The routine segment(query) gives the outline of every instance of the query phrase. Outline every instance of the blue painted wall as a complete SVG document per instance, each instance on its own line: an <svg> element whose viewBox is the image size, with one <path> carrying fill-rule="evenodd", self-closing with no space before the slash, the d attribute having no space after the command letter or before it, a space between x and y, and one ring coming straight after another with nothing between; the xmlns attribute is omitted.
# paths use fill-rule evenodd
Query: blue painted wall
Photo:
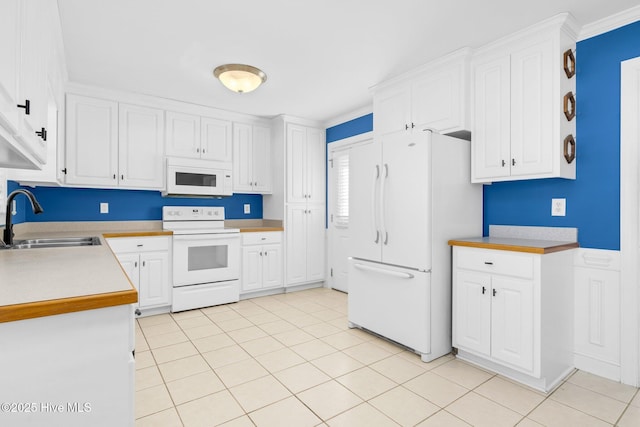
<svg viewBox="0 0 640 427"><path fill-rule="evenodd" d="M577 142L577 180L549 179L518 181L499 183L484 186L484 235L488 234L489 224L578 227L579 241L582 247L619 250L620 232L620 62L640 55L640 21L577 43L577 124L576 138ZM327 129L327 143L371 130L361 128L361 122L372 121L372 116L368 115ZM563 217L551 217L551 198L567 198L567 215Z"/></svg>
<svg viewBox="0 0 640 427"><path fill-rule="evenodd" d="M372 131L373 129L373 114L371 113L332 127L326 130L326 139L327 143L333 142L353 136Z"/></svg>
<svg viewBox="0 0 640 427"><path fill-rule="evenodd" d="M24 195L16 197L18 214L14 218L14 223L27 222L74 221L112 221L135 220L161 220L162 212L162 206L169 205L204 206L224 206L226 217L230 219L249 219L262 218L262 195L236 194L229 197L219 198L182 198L172 197L164 198L156 191L68 188L46 187L27 188L32 191L44 209L44 213L37 215L33 214L29 203ZM99 207L101 202L109 202L109 214L99 214ZM251 214L244 214L244 203L251 204ZM18 187L16 183L9 181L9 192Z"/></svg>
<svg viewBox="0 0 640 427"><path fill-rule="evenodd" d="M577 227L580 245L584 247L619 250L620 240L620 62L640 55L640 21L604 34L577 43L577 73L576 77L577 113L576 147L577 177L575 181L555 179L496 183L484 188L485 235L489 224L556 226L566 226ZM550 217L551 198L563 197L567 199L567 217Z"/></svg>

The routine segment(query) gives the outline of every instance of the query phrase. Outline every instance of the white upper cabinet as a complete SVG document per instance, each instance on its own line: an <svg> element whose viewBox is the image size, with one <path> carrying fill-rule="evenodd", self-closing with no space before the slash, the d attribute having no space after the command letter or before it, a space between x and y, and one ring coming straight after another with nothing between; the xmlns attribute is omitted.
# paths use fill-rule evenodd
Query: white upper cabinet
<svg viewBox="0 0 640 427"><path fill-rule="evenodd" d="M0 167L35 169L40 167L47 161L47 150L46 137L48 94L47 80L48 76L48 55L53 34L49 13L53 13L53 7L34 0L8 0L3 3L0 18L0 91L0 151Z"/></svg>
<svg viewBox="0 0 640 427"><path fill-rule="evenodd" d="M166 111L166 152L167 156L173 156L193 158L200 158L200 153L201 145L200 138L201 134L200 123L200 117L182 113Z"/></svg>
<svg viewBox="0 0 640 427"><path fill-rule="evenodd" d="M128 104L119 104L114 101L72 94L67 94L67 101L66 178L65 183L81 186L111 187L145 189L162 189L164 182L163 165L164 115L162 110Z"/></svg>
<svg viewBox="0 0 640 427"><path fill-rule="evenodd" d="M271 193L272 189L271 166L271 128L255 124L239 123L233 123L233 191L239 193L256 193L260 194Z"/></svg>
<svg viewBox="0 0 640 427"><path fill-rule="evenodd" d="M130 188L163 188L164 184L163 155L164 131L164 111L156 109L127 104L119 104L119 186Z"/></svg>
<svg viewBox="0 0 640 427"><path fill-rule="evenodd" d="M467 100L468 92L470 49L463 49L387 82L381 84L374 88L374 131L378 136L400 131L432 129L440 133L455 133L468 131L469 127Z"/></svg>
<svg viewBox="0 0 640 427"><path fill-rule="evenodd" d="M201 159L216 160L226 162L232 162L232 123L226 120L222 120L206 117L200 118L201 126Z"/></svg>
<svg viewBox="0 0 640 427"><path fill-rule="evenodd" d="M228 162L232 162L232 122L208 117L202 117L195 115L170 111L166 111L166 156L172 156Z"/></svg>
<svg viewBox="0 0 640 427"><path fill-rule="evenodd" d="M287 203L325 203L325 145L323 135L320 129L294 124L288 124L286 141L287 145L286 151L287 165Z"/></svg>
<svg viewBox="0 0 640 427"><path fill-rule="evenodd" d="M576 163L572 158L575 153L575 145L569 141L575 136L575 118L567 118L563 105L567 104L567 115L575 114L575 76L568 78L564 69L564 52L575 48L576 33L572 18L564 13L551 19L480 49L474 55L472 61L472 182L486 182L555 177L575 179Z"/></svg>
<svg viewBox="0 0 640 427"><path fill-rule="evenodd" d="M107 100L77 95L68 94L66 100L66 164L67 174L65 180L67 184L94 186L117 186L118 163L118 106L116 102Z"/></svg>

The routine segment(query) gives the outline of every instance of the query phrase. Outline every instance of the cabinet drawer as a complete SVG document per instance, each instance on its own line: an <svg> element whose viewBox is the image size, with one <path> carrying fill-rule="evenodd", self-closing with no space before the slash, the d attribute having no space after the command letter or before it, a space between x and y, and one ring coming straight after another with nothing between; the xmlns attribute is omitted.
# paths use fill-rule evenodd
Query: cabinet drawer
<svg viewBox="0 0 640 427"><path fill-rule="evenodd" d="M457 258L457 262L456 266L459 268L478 271L512 276L530 279L534 277L534 258L536 255L498 250L466 248L456 247Z"/></svg>
<svg viewBox="0 0 640 427"><path fill-rule="evenodd" d="M112 238L106 239L114 253L140 252L145 251L167 251L169 248L169 237L163 236L156 236L152 237L132 237Z"/></svg>
<svg viewBox="0 0 640 427"><path fill-rule="evenodd" d="M268 244L273 243L282 243L282 232L276 232L272 231L270 232L249 232L241 233L242 239L242 244L245 245Z"/></svg>

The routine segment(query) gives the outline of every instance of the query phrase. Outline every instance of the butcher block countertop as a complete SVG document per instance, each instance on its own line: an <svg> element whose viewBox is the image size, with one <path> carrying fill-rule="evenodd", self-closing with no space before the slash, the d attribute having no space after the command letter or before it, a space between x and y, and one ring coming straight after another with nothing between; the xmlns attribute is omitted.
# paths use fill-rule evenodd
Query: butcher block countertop
<svg viewBox="0 0 640 427"><path fill-rule="evenodd" d="M230 228L239 228L241 233L248 232L272 232L285 231L281 220L257 219L250 219L248 220L225 220L225 227Z"/></svg>
<svg viewBox="0 0 640 427"><path fill-rule="evenodd" d="M474 238L466 238L449 240L448 244L452 246L459 246L499 250L521 252L540 254L545 254L578 248L579 244L575 242L544 240L514 238L494 237L478 237Z"/></svg>
<svg viewBox="0 0 640 427"><path fill-rule="evenodd" d="M14 227L16 240L35 238L99 236L102 245L58 248L10 249L0 251L0 323L101 308L118 305L137 303L138 297L137 292L127 277L104 238L172 235L162 230L160 221L134 221L132 222L50 223L35 223L19 224Z"/></svg>

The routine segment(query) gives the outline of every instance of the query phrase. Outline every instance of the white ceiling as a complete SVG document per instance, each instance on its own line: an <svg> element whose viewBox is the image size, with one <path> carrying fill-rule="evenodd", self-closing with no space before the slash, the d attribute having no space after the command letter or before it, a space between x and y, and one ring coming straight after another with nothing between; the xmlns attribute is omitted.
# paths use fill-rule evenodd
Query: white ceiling
<svg viewBox="0 0 640 427"><path fill-rule="evenodd" d="M562 12L570 12L582 26L636 6L637 0L321 0L58 0L65 51L70 81L168 98L239 112L270 117L282 113L325 122L371 103L370 86L464 46L476 47ZM233 94L214 79L212 69L224 63L247 63L261 68L268 76L267 82L253 93Z"/></svg>

